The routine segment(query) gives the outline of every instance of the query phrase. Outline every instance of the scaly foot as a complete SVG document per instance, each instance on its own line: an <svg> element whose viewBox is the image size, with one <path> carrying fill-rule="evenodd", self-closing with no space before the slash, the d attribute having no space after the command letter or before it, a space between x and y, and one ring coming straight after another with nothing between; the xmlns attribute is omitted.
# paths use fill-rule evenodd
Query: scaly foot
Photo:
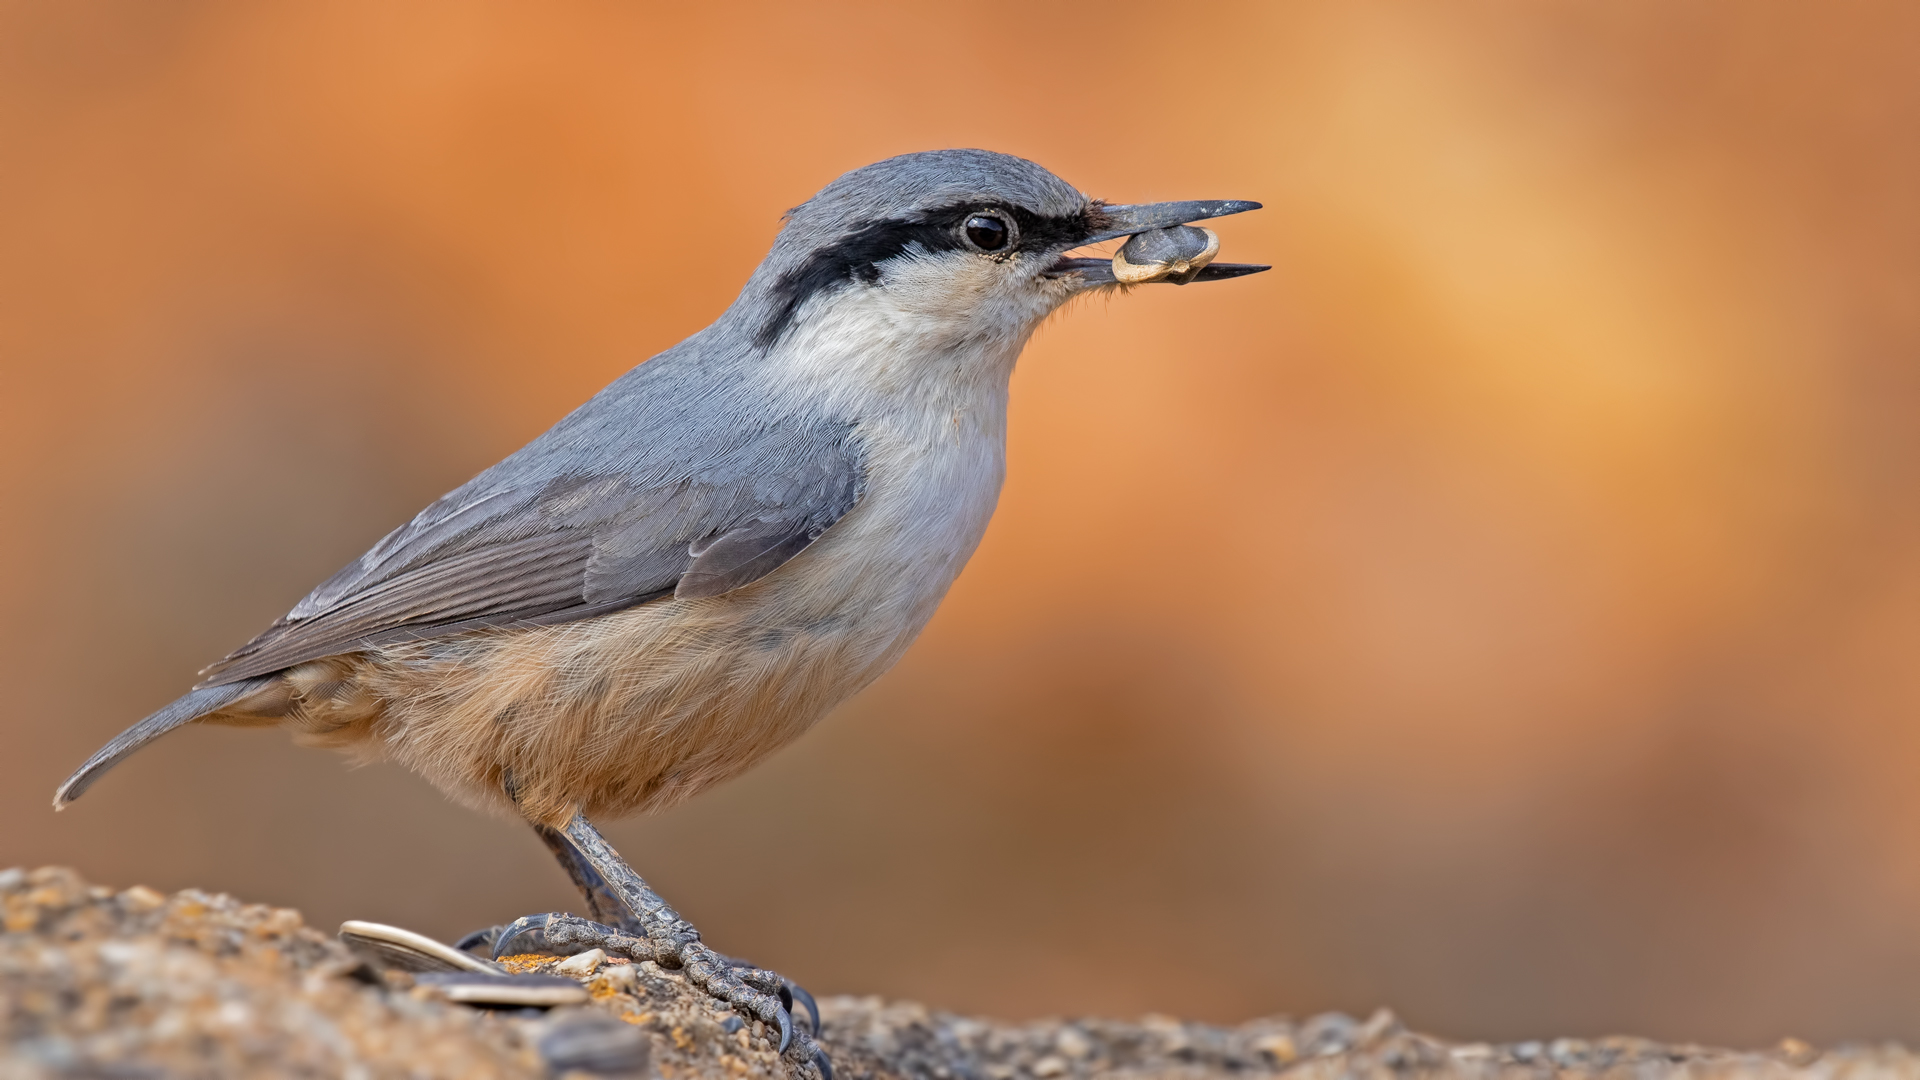
<svg viewBox="0 0 1920 1080"><path fill-rule="evenodd" d="M681 970L695 987L780 1031L779 1051L797 1070L812 1066L824 1080L831 1080L831 1064L808 1032L795 1030L791 1009L796 998L806 1007L816 1035L820 1016L811 995L778 974L721 955L701 942L699 932L660 898L584 817L577 814L563 831L535 827L584 894L590 911L601 921L560 913L522 917L493 935L491 953L495 958L538 948L542 951L574 953L593 948L637 961L651 960L667 970Z"/></svg>

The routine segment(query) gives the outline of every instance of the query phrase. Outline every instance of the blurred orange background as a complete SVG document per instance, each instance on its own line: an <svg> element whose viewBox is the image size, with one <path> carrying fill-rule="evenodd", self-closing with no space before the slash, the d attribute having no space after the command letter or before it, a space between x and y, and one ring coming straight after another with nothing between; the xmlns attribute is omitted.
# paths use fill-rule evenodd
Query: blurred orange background
<svg viewBox="0 0 1920 1080"><path fill-rule="evenodd" d="M1042 330L1015 376L1009 485L984 546L923 639L895 672L770 764L668 816L614 825L613 840L717 944L828 992L886 993L998 1016L1159 1011L1216 1020L1391 1005L1414 1024L1460 1038L1634 1033L1728 1043L1920 1036L1920 139L1920 9L1897 3L1614 0L1329 3L642 6L622 3L12 3L0 13L0 679L0 864L66 862L111 885L202 886L303 909L315 924L378 918L443 936L577 900L529 831L459 810L398 769L351 770L276 733L188 729L143 752L58 818L47 799L70 768L427 501L521 444L624 369L705 324L733 297L789 208L844 170L905 150L974 145L1028 156L1105 199L1258 198L1266 210L1221 223L1223 258L1276 264L1259 279L1082 304Z"/></svg>

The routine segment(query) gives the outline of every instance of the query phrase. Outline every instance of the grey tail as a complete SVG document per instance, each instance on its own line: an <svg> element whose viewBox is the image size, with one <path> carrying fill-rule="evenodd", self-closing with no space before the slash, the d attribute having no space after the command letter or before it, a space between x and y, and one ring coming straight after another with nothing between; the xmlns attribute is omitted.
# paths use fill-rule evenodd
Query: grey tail
<svg viewBox="0 0 1920 1080"><path fill-rule="evenodd" d="M194 690L131 726L94 754L56 790L53 805L59 811L83 794L102 774L146 744L177 728L216 711L269 682L275 676L264 676L222 685Z"/></svg>

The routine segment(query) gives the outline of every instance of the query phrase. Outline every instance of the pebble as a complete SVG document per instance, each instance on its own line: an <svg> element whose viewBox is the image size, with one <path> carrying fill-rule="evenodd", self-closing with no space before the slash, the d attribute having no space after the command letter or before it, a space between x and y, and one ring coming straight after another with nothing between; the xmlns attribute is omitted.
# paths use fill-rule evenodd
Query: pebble
<svg viewBox="0 0 1920 1080"><path fill-rule="evenodd" d="M1306 1022L1300 1033L1308 1055L1322 1057L1341 1053L1353 1046L1355 1033L1359 1025L1352 1017L1337 1012L1318 1015Z"/></svg>
<svg viewBox="0 0 1920 1080"><path fill-rule="evenodd" d="M1087 1036L1072 1026L1063 1026L1055 1036L1053 1042L1055 1048L1065 1057L1076 1060L1084 1060L1092 1054L1094 1046Z"/></svg>
<svg viewBox="0 0 1920 1080"><path fill-rule="evenodd" d="M159 909L165 905L166 897L158 891L143 885L135 885L118 893L118 902L124 910L134 913L143 913Z"/></svg>
<svg viewBox="0 0 1920 1080"><path fill-rule="evenodd" d="M1190 1042L1184 1025L1174 1018L1159 1014L1150 1014L1142 1020L1140 1026L1147 1032L1155 1036L1163 1052L1170 1055L1179 1053L1189 1046Z"/></svg>
<svg viewBox="0 0 1920 1080"><path fill-rule="evenodd" d="M1809 1066L1821 1056L1821 1050L1804 1041L1793 1037L1785 1037L1776 1045L1775 1052L1788 1063L1798 1066Z"/></svg>
<svg viewBox="0 0 1920 1080"><path fill-rule="evenodd" d="M555 974L575 978L584 978L592 976L606 960L606 953L597 947L569 957L555 965L550 970Z"/></svg>
<svg viewBox="0 0 1920 1080"><path fill-rule="evenodd" d="M1547 1056L1557 1067L1567 1068L1584 1063L1590 1054L1591 1046L1585 1040L1567 1038L1553 1040L1547 1047Z"/></svg>
<svg viewBox="0 0 1920 1080"><path fill-rule="evenodd" d="M1268 1056L1278 1065L1288 1065L1299 1057L1298 1049L1291 1035L1284 1033L1275 1033L1261 1037L1253 1043L1254 1049Z"/></svg>
<svg viewBox="0 0 1920 1080"><path fill-rule="evenodd" d="M1353 1033L1354 1044L1358 1046L1369 1046L1382 1039L1398 1033L1404 1029L1391 1009L1379 1008Z"/></svg>
<svg viewBox="0 0 1920 1080"><path fill-rule="evenodd" d="M1065 1059L1057 1055L1047 1055L1034 1062L1031 1071L1034 1076L1045 1080L1049 1078L1061 1076L1070 1071L1070 1066Z"/></svg>
<svg viewBox="0 0 1920 1080"><path fill-rule="evenodd" d="M600 973L600 980L613 992L632 992L639 984L639 970L635 964L608 964Z"/></svg>

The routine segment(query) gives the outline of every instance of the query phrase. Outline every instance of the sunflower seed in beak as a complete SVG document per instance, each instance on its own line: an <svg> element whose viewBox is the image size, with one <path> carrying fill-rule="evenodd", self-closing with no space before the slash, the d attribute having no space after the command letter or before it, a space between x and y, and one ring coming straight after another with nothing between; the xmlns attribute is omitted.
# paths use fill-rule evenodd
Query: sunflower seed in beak
<svg viewBox="0 0 1920 1080"><path fill-rule="evenodd" d="M1181 225L1135 234L1119 249L1112 261L1114 277L1122 284L1141 284L1163 281L1185 285L1213 260L1220 246L1217 234L1206 228Z"/></svg>

